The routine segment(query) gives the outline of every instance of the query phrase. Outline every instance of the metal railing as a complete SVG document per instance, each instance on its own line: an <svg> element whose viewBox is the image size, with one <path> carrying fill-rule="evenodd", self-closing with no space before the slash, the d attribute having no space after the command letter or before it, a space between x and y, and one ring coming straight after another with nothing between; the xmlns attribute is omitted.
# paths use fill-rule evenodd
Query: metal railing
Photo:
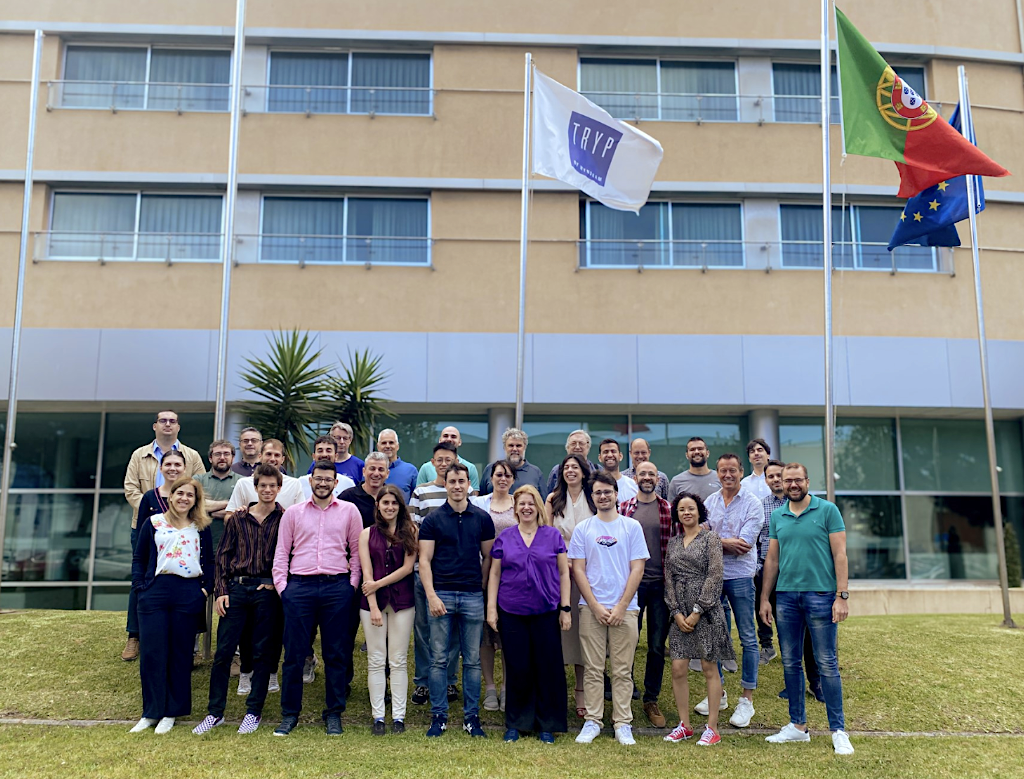
<svg viewBox="0 0 1024 779"><path fill-rule="evenodd" d="M171 264L177 262L219 262L221 257L221 234L213 233L100 232L64 231L35 232L33 261L57 260L110 262L119 261L151 261Z"/></svg>
<svg viewBox="0 0 1024 779"><path fill-rule="evenodd" d="M235 258L237 262L282 263L296 264L303 267L309 264L316 264L430 266L432 259L432 239L423 237L273 234L264 233L257 235L236 235Z"/></svg>
<svg viewBox="0 0 1024 779"><path fill-rule="evenodd" d="M230 84L117 81L48 81L47 111L56 108L78 108L107 109L115 112L119 110L140 110L188 112L228 112L230 104Z"/></svg>
<svg viewBox="0 0 1024 779"><path fill-rule="evenodd" d="M433 111L433 98L435 90L427 87L259 85L255 86L244 86L246 110L275 113L326 114L408 115L431 115Z"/></svg>
<svg viewBox="0 0 1024 779"><path fill-rule="evenodd" d="M720 122L767 123L820 123L820 95L773 95L696 93L620 92L585 91L584 96L601 106L616 118L637 121ZM831 109L832 123L838 123L840 112L838 97L833 97Z"/></svg>

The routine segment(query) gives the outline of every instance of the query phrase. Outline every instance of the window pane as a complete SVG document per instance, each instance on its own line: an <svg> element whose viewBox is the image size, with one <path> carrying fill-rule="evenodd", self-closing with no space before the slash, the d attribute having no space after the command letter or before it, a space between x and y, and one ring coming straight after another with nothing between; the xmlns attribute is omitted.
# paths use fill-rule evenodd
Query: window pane
<svg viewBox="0 0 1024 779"><path fill-rule="evenodd" d="M134 255L134 240L137 196L132 194L55 193L53 200L53 209L47 256L52 258L131 259Z"/></svg>
<svg viewBox="0 0 1024 779"><path fill-rule="evenodd" d="M415 114L430 114L430 54L414 54L354 53L352 60L352 100L351 111L355 113Z"/></svg>
<svg viewBox="0 0 1024 779"><path fill-rule="evenodd" d="M908 490L951 492L990 492L990 481L984 423L979 420L940 420L903 418L901 422L905 485ZM1017 431L1015 445L1011 439L1010 444L1019 451L1019 426L1015 426ZM997 441L1001 438L1000 433L1011 432L1001 424L997 431ZM1001 481L1001 486L1006 484L1005 477Z"/></svg>
<svg viewBox="0 0 1024 779"><path fill-rule="evenodd" d="M278 87L269 89L268 112L346 113L348 97L348 54L340 54L272 52L271 56L269 84Z"/></svg>
<svg viewBox="0 0 1024 779"><path fill-rule="evenodd" d="M843 517L846 531L850 579L904 579L906 575L899 496L837 496L836 503Z"/></svg>
<svg viewBox="0 0 1024 779"><path fill-rule="evenodd" d="M95 611L101 610L106 611L127 611L129 593L131 587L94 587L92 595L91 609Z"/></svg>
<svg viewBox="0 0 1024 779"><path fill-rule="evenodd" d="M61 104L66 107L117 108L140 108L144 106L148 49L142 47L124 48L116 47L68 46L66 53L64 80L81 83L64 83Z"/></svg>
<svg viewBox="0 0 1024 779"><path fill-rule="evenodd" d="M901 79L915 91L922 98L927 99L925 86L925 71L923 67L899 66L894 69Z"/></svg>
<svg viewBox="0 0 1024 779"><path fill-rule="evenodd" d="M263 203L263 234L261 240L261 260L303 262L342 262L344 249L344 198L281 198L265 197Z"/></svg>
<svg viewBox="0 0 1024 779"><path fill-rule="evenodd" d="M899 222L902 211L902 207L856 206L855 210L859 232L859 242L860 266L869 269L891 269L894 255L897 268L905 270L935 270L935 257L934 250L928 247L914 245L900 246L892 254L886 248L896 226Z"/></svg>
<svg viewBox="0 0 1024 779"><path fill-rule="evenodd" d="M710 451L709 467L714 468L716 458L726 452L738 453L746 469L745 446L748 440L746 418L718 417L695 418L677 417L641 417L633 415L632 438L645 438L651 447L651 459L670 479L690 467L685 455L687 441L694 436L703 437Z"/></svg>
<svg viewBox="0 0 1024 779"><path fill-rule="evenodd" d="M741 208L739 204L701 205L671 204L673 226L673 266L699 267L704 266L742 267L744 263Z"/></svg>
<svg viewBox="0 0 1024 779"><path fill-rule="evenodd" d="M1024 493L1024 452L1022 448L1024 441L1020 420L998 420L994 422L997 463L1002 470L999 474L999 484L1001 492L1007 492Z"/></svg>
<svg viewBox="0 0 1024 779"><path fill-rule="evenodd" d="M783 268L822 268L823 252L822 240L823 230L821 206L783 204L780 208ZM833 251L833 268L853 268L852 249L851 209L833 206L832 219Z"/></svg>
<svg viewBox="0 0 1024 779"><path fill-rule="evenodd" d="M100 424L99 414L45 413L23 413L17 415L16 436L17 447L14 451L14 465L11 488L41 489L54 488L79 488L92 489L95 485L95 474ZM0 421L0 435L4 435L5 423Z"/></svg>
<svg viewBox="0 0 1024 779"><path fill-rule="evenodd" d="M181 196L144 194L141 199L138 250L138 257L166 260L215 259L220 258L221 248L220 236L222 209L222 196Z"/></svg>
<svg viewBox="0 0 1024 779"><path fill-rule="evenodd" d="M106 428L103 457L102 487L122 489L129 459L136 448L152 443L154 436L155 409L153 413L108 413L106 417ZM179 440L200 453L206 462L206 454L213 437L214 414L210 413L178 413L178 417L181 427Z"/></svg>
<svg viewBox="0 0 1024 779"><path fill-rule="evenodd" d="M773 63L774 118L776 122L809 123L820 121L820 104L821 88L820 69L814 65L781 63Z"/></svg>
<svg viewBox="0 0 1024 779"><path fill-rule="evenodd" d="M980 496L931 496L909 495L905 498L907 508L911 579L997 579L997 559L991 498Z"/></svg>
<svg viewBox="0 0 1024 779"><path fill-rule="evenodd" d="M444 417L432 415L403 415L398 419L389 421L386 426L395 430L399 438L400 448L399 457L418 468L431 459L433 447L438 443L441 431L446 427L452 425L458 428L463 443L459 450L459 456L475 464L481 476L488 461L488 426L486 417Z"/></svg>
<svg viewBox="0 0 1024 779"><path fill-rule="evenodd" d="M1004 519L1004 523L1013 527L1017 537L1021 559L1024 560L1024 497L1004 497L1001 501L1001 507ZM1010 583L1011 587L1019 586L1019 584L1012 581Z"/></svg>
<svg viewBox="0 0 1024 779"><path fill-rule="evenodd" d="M582 259L585 266L603 266L670 265L671 253L667 241L669 237L669 208L667 203L648 203L641 207L639 215L612 209L595 202L581 204L589 218L589 239L582 248L584 255Z"/></svg>
<svg viewBox="0 0 1024 779"><path fill-rule="evenodd" d="M371 199L350 198L348 204L348 223L347 230L349 238L347 262L425 264L429 258L428 223L428 205L426 200L377 198Z"/></svg>
<svg viewBox="0 0 1024 779"><path fill-rule="evenodd" d="M149 94L147 107L151 109L199 111L228 111L229 105L231 51L178 50L174 49L154 49L152 53Z"/></svg>
<svg viewBox="0 0 1024 779"><path fill-rule="evenodd" d="M580 59L580 90L585 96L617 118L658 119L657 63L653 60L599 59Z"/></svg>
<svg viewBox="0 0 1024 779"><path fill-rule="evenodd" d="M130 540L132 509L121 494L101 494L97 521L96 561L94 567L94 581L131 581L132 552Z"/></svg>
<svg viewBox="0 0 1024 779"><path fill-rule="evenodd" d="M0 607L7 609L51 609L84 610L87 602L87 588L83 586L79 587L9 587L5 585L0 592Z"/></svg>
<svg viewBox="0 0 1024 779"><path fill-rule="evenodd" d="M841 420L837 423L835 443L836 489L840 491L865 490L877 491L898 490L898 475L896 465L896 439L894 422L890 419L867 419L863 420Z"/></svg>
<svg viewBox="0 0 1024 779"><path fill-rule="evenodd" d="M737 121L737 111L735 63L729 62L689 62L661 61L662 119L680 121Z"/></svg>
<svg viewBox="0 0 1024 779"><path fill-rule="evenodd" d="M627 420L625 416L597 416L575 417L535 416L524 419L523 429L529 437L527 459L542 470L546 482L547 476L551 469L566 456L565 443L569 434L576 429L585 429L592 438L592 447L588 456L591 461L598 462L599 442L605 438L614 438L620 442L624 457L628 457Z"/></svg>
<svg viewBox="0 0 1024 779"><path fill-rule="evenodd" d="M74 495L62 494L11 494L4 542L3 581L83 581L87 579L93 505L93 494Z"/></svg>

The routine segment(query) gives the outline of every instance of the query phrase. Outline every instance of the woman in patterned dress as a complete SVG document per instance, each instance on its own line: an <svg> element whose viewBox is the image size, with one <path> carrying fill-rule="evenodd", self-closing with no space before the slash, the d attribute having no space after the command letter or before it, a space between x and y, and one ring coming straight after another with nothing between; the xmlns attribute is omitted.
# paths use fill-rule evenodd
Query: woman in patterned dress
<svg viewBox="0 0 1024 779"><path fill-rule="evenodd" d="M734 650L728 634L721 598L723 575L722 544L718 535L700 526L708 520L703 501L694 493L682 492L674 501L671 508L675 534L668 543L665 560L665 600L670 612L671 625L669 635L673 689L680 720L679 724L664 740L676 743L691 737L694 732L689 723L688 663L691 658L700 659L707 686L708 700L716 702L722 698L722 685L717 666L718 661L734 659ZM719 707L713 704L709 709L707 726L698 744L705 746L719 743L718 722Z"/></svg>

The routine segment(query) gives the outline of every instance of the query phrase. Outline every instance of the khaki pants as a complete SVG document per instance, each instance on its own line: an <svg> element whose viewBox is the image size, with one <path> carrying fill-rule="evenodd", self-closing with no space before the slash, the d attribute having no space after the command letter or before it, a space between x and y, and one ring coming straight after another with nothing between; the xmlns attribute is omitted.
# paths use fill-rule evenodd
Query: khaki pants
<svg viewBox="0 0 1024 779"><path fill-rule="evenodd" d="M585 720L603 724L604 701L604 687L603 676L606 656L609 660L612 695L612 716L613 726L632 723L631 701L633 688L632 667L638 640L638 611L628 611L622 624L614 627L601 624L586 605L579 608L580 642L584 667L584 694L587 712Z"/></svg>

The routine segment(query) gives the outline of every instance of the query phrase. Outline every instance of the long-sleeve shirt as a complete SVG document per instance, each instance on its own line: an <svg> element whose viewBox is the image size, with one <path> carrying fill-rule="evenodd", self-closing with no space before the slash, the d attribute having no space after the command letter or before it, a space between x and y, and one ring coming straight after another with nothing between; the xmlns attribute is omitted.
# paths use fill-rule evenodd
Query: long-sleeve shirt
<svg viewBox="0 0 1024 779"><path fill-rule="evenodd" d="M758 547L757 570L759 573L762 569L766 557L770 542L769 534L770 532L770 519L773 511L786 503L785 499L779 498L771 493L762 500L763 514L763 524L758 539Z"/></svg>
<svg viewBox="0 0 1024 779"><path fill-rule="evenodd" d="M136 527L139 505L144 494L162 484L162 476L159 471L159 460L163 453L154 441L135 450L130 459L124 480L124 493L127 501L133 508L132 528ZM194 476L204 473L206 469L199 453L178 441L171 447L183 453L186 465L185 473Z"/></svg>
<svg viewBox="0 0 1024 779"><path fill-rule="evenodd" d="M224 521L224 534L216 551L215 582L215 593L217 597L228 594L228 585L231 579L241 576L258 577L264 579L271 579L280 521L285 509L278 503L274 509L261 523L251 516L249 508L243 508L227 516Z"/></svg>
<svg viewBox="0 0 1024 779"><path fill-rule="evenodd" d="M354 504L338 501L335 497L326 508L320 508L313 499L290 507L285 511L280 523L273 567L273 582L279 594L287 587L289 575L334 575L348 573L353 589L360 585L361 567L358 551L358 537L363 528L360 514Z"/></svg>
<svg viewBox="0 0 1024 779"><path fill-rule="evenodd" d="M763 525L763 508L760 500L742 486L727 507L720 490L709 496L704 502L708 518L708 527L723 539L740 538L752 547L745 555L724 554L724 579L753 578L756 572L757 562L757 541Z"/></svg>
<svg viewBox="0 0 1024 779"><path fill-rule="evenodd" d="M259 501L254 482L253 477L245 477L236 482L226 509L229 513ZM276 501L286 509L308 499L304 497L300 480L283 474L283 482Z"/></svg>

